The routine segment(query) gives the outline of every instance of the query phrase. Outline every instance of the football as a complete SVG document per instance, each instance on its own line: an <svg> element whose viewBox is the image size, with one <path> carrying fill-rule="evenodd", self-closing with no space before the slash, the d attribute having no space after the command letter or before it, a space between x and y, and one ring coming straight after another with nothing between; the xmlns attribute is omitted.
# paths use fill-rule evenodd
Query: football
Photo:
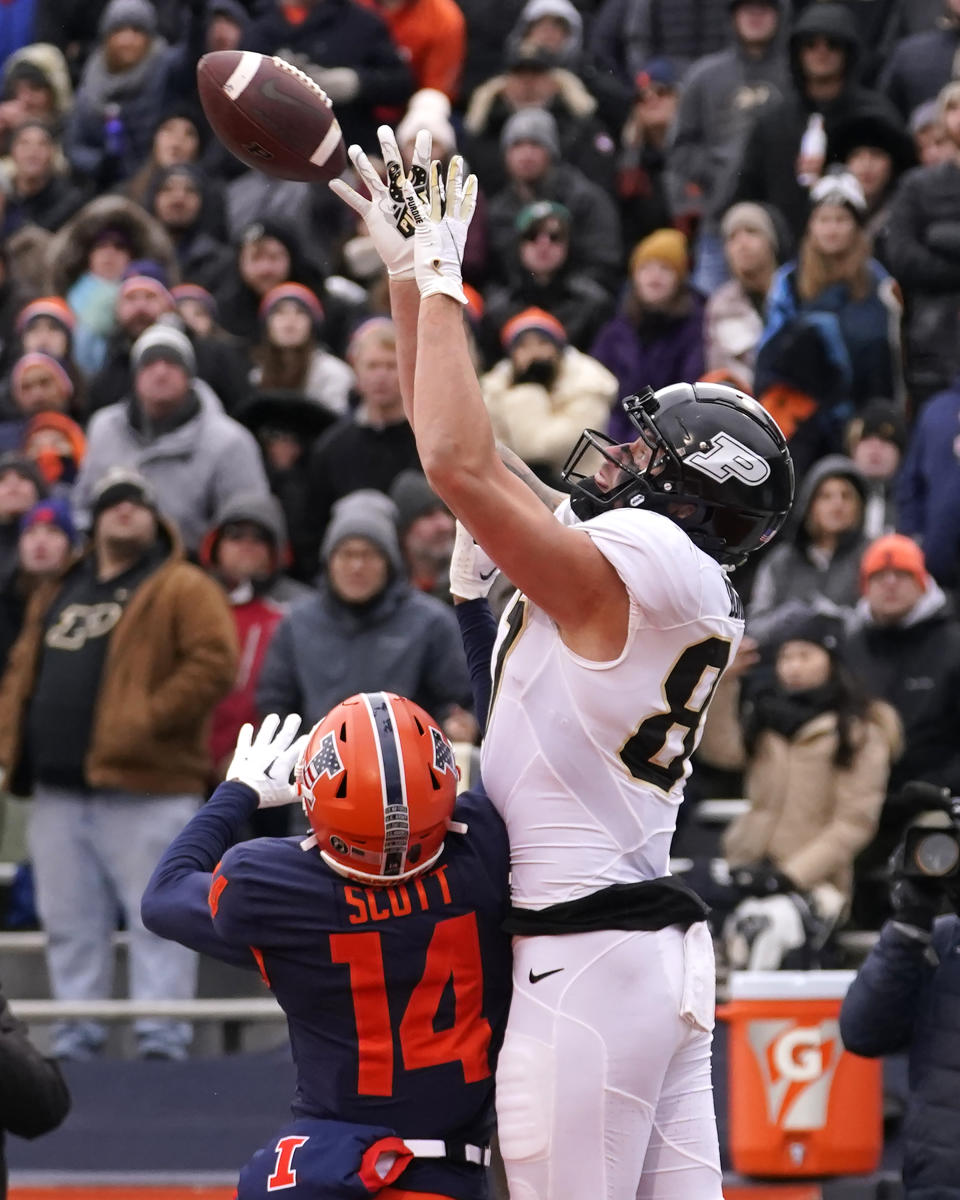
<svg viewBox="0 0 960 1200"><path fill-rule="evenodd" d="M302 181L327 181L340 175L346 164L346 152L340 128L329 97L312 79L284 59L246 51L218 51L205 54L197 65L199 95L204 111L217 138L243 163L273 177Z"/></svg>

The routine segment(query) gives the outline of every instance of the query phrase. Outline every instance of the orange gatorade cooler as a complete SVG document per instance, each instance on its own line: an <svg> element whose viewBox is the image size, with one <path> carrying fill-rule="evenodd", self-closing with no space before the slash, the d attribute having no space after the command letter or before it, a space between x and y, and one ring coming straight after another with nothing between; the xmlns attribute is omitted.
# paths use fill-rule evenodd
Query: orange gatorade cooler
<svg viewBox="0 0 960 1200"><path fill-rule="evenodd" d="M878 1167L882 1149L882 1063L848 1054L842 1047L839 1031L839 1008L854 975L854 971L738 971L730 975L730 1002L717 1013L729 1023L728 1081L730 1154L735 1171L745 1175L794 1177L869 1173Z"/></svg>

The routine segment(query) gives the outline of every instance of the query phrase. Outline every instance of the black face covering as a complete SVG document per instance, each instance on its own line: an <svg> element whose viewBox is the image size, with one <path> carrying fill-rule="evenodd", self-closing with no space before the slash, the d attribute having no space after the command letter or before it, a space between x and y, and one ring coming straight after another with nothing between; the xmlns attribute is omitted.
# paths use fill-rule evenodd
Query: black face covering
<svg viewBox="0 0 960 1200"><path fill-rule="evenodd" d="M559 361L552 359L542 359L536 358L530 362L524 370L520 372L514 371L514 384L532 383L541 385L549 389L553 386L557 376L559 367Z"/></svg>
<svg viewBox="0 0 960 1200"><path fill-rule="evenodd" d="M802 691L790 691L777 687L757 698L753 717L756 732L769 729L791 739L804 724L825 712L835 711L840 702L839 687L833 678L818 687Z"/></svg>

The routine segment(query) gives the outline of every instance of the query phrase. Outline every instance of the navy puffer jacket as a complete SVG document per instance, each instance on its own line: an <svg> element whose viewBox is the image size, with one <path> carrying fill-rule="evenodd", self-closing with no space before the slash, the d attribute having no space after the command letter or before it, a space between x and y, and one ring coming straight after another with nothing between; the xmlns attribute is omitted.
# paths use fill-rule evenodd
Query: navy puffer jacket
<svg viewBox="0 0 960 1200"><path fill-rule="evenodd" d="M840 1021L841 1038L847 1050L870 1058L903 1050L909 1053L909 1091L905 1121L903 1177L905 1200L960 1200L960 1019L960 918L951 914L935 923L932 945L909 935L893 921L886 922L879 941L860 970L843 1003Z"/></svg>

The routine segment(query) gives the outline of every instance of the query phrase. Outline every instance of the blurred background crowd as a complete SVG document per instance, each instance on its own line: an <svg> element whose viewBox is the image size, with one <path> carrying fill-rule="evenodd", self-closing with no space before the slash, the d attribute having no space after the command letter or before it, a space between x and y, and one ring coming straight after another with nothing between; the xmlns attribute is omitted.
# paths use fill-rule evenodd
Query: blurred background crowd
<svg viewBox="0 0 960 1200"><path fill-rule="evenodd" d="M618 397L680 381L728 381L759 397L787 434L799 477L794 518L774 545L731 578L746 604L748 638L711 707L687 810L712 795L748 801L702 870L730 965L823 964L832 934L846 922L876 929L886 916L885 864L912 812L899 789L916 778L960 792L960 625L952 602L960 572L960 0L155 0L3 0L0 14L0 764L9 793L33 798L23 847L10 819L3 856L30 858L7 897L6 925L45 925L53 995L70 1001L110 994L110 937L120 913L131 935L131 995L147 1000L193 994L192 956L141 929L138 898L161 849L221 777L241 722L297 710L309 725L354 691L388 689L408 696L439 717L469 763L478 730L447 582L455 522L426 484L402 408L384 270L361 225L325 186L270 180L235 161L212 136L198 103L194 67L204 51L241 48L283 55L332 97L346 140L375 151L377 124L394 125L402 150L426 127L438 157L461 153L481 185L464 261L471 343L496 435L551 485L584 426L631 439ZM165 1021L140 1021L137 1047L147 1057L183 1056L190 1029ZM53 1049L65 1059L99 1052L103 1028L73 1021L58 1028ZM286 833L289 812L279 809L251 832Z"/></svg>

